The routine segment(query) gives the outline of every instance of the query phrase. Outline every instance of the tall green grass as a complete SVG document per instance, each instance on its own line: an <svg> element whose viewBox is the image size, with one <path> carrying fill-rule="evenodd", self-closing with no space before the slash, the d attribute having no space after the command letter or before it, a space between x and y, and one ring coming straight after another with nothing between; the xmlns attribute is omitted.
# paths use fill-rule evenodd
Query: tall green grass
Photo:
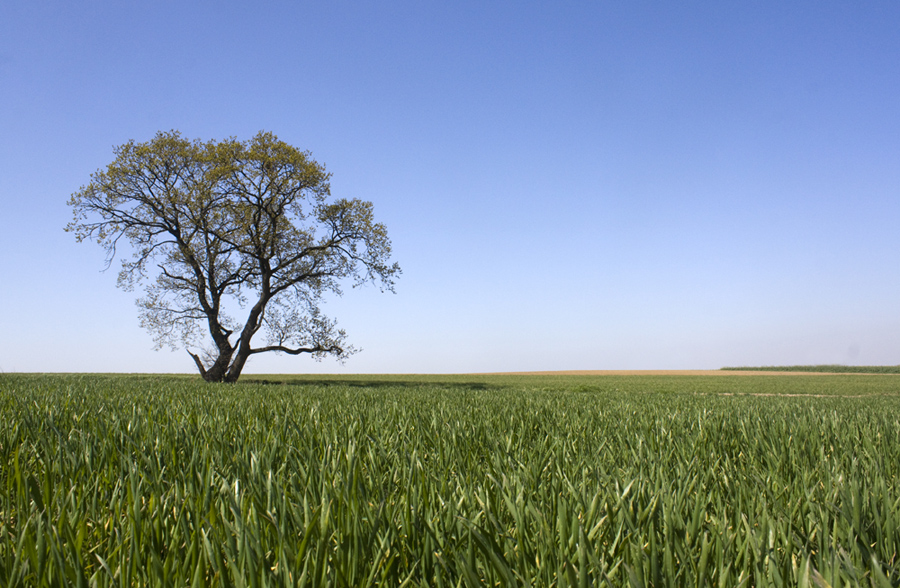
<svg viewBox="0 0 900 588"><path fill-rule="evenodd" d="M896 586L900 583L900 399L890 379L877 377L643 378L404 377L312 378L213 386L182 377L0 376L0 586ZM758 396L793 392L802 396Z"/></svg>

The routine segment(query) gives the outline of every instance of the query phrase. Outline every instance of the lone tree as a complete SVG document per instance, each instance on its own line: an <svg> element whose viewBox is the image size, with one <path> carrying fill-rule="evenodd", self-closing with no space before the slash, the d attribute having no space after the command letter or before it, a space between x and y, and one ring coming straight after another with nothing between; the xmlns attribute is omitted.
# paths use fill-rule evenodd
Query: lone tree
<svg viewBox="0 0 900 588"><path fill-rule="evenodd" d="M80 240L94 240L106 250L108 268L120 243L129 243L134 254L123 260L117 284L129 291L142 282L146 295L138 300L141 325L152 333L157 346L185 347L205 380L212 382L236 382L250 355L268 352L309 354L318 359L330 354L342 359L356 350L346 344L346 333L318 310L324 293L342 294L340 282L349 277L356 285L372 281L391 292L401 268L390 260L391 246L385 226L374 221L371 202L330 198L329 173L310 156L262 131L249 141L189 141L176 132L160 132L148 143L129 142L114 149L115 159L107 168L92 174L90 183L71 195L74 218L66 228ZM225 312L243 309L247 315L240 325ZM265 345L253 347L251 341L261 328L266 335ZM191 351L205 339L204 330L209 336L203 357Z"/></svg>

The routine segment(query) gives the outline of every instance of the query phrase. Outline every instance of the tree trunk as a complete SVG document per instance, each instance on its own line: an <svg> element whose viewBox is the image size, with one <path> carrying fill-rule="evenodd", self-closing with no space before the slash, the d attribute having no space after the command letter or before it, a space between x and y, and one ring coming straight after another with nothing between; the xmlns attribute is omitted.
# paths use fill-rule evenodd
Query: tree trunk
<svg viewBox="0 0 900 588"><path fill-rule="evenodd" d="M236 381L236 376L233 381L228 379L229 367L234 350L227 350L221 351L214 364L209 369L205 368L201 359L195 354L188 351L189 355L193 358L203 379L208 382L217 382Z"/></svg>
<svg viewBox="0 0 900 588"><path fill-rule="evenodd" d="M238 350L237 354L227 372L223 381L233 383L239 379L241 372L250 354L250 349L249 345L245 346L241 345Z"/></svg>
<svg viewBox="0 0 900 588"><path fill-rule="evenodd" d="M237 353L227 370L222 381L233 383L237 381L251 353L250 343L260 324L260 319L270 297L270 292L267 273L263 275L262 292L258 301L251 309L246 322L241 332L239 341L233 349Z"/></svg>
<svg viewBox="0 0 900 588"><path fill-rule="evenodd" d="M230 352L226 354L221 353L212 367L209 368L203 376L207 382L222 382L227 381L226 376L232 353Z"/></svg>

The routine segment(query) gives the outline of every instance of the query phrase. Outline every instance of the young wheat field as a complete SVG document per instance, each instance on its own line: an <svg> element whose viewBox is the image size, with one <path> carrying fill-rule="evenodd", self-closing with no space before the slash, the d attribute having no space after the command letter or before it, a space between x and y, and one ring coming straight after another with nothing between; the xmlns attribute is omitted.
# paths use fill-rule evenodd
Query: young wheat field
<svg viewBox="0 0 900 588"><path fill-rule="evenodd" d="M360 376L256 377L234 385L213 385L177 376L0 375L0 586L404 586L720 586L900 586L900 375L853 375L802 376Z"/></svg>

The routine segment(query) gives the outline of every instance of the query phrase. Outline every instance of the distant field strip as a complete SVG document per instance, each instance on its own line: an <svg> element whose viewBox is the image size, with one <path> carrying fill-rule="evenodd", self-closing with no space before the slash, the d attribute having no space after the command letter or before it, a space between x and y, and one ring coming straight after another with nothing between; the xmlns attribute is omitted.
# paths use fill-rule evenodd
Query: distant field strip
<svg viewBox="0 0 900 588"><path fill-rule="evenodd" d="M595 586L900 586L900 380L878 376L533 376L252 376L237 385L210 385L185 376L0 376L0 585L5 586Z"/></svg>
<svg viewBox="0 0 900 588"><path fill-rule="evenodd" d="M730 367L722 368L722 370L733 371L766 372L791 373L791 372L810 373L835 373L848 374L852 373L869 374L900 374L900 366L856 366L834 365L808 365L806 366L786 366L742 367Z"/></svg>
<svg viewBox="0 0 900 588"><path fill-rule="evenodd" d="M478 375L517 376L531 375L552 376L743 376L766 375L784 375L788 376L801 375L847 375L851 374L870 375L893 375L900 374L900 367L884 366L865 367L857 366L850 368L846 366L789 366L785 367L735 368L728 367L715 370L579 370L487 373Z"/></svg>

